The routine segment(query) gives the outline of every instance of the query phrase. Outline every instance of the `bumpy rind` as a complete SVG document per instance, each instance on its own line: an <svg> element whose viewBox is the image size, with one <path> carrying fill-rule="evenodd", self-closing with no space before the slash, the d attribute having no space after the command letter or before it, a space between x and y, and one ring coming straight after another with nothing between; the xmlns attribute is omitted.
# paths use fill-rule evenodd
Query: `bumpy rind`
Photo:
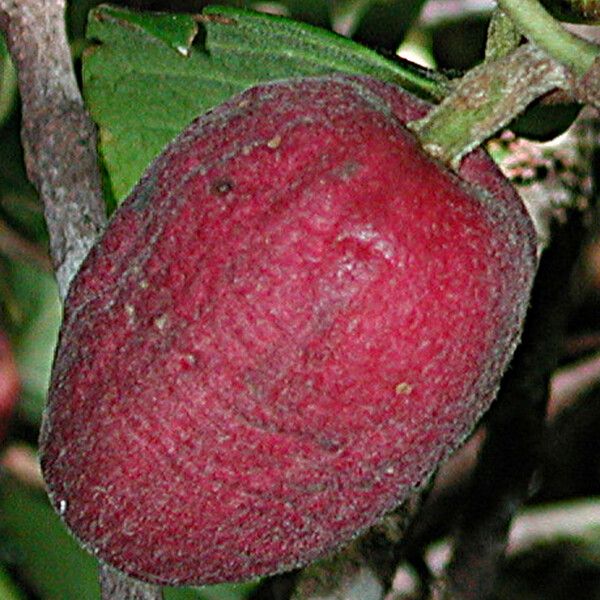
<svg viewBox="0 0 600 600"><path fill-rule="evenodd" d="M366 77L332 76L277 82L250 89L193 122L154 162L112 221L101 242L92 251L70 289L41 437L42 466L52 504L81 543L108 563L136 577L161 584L203 584L244 579L303 565L344 543L396 505L462 442L491 402L520 335L536 265L535 232L519 197L482 150L467 156L458 177L425 155L403 124L426 113L428 106L402 90Z"/></svg>

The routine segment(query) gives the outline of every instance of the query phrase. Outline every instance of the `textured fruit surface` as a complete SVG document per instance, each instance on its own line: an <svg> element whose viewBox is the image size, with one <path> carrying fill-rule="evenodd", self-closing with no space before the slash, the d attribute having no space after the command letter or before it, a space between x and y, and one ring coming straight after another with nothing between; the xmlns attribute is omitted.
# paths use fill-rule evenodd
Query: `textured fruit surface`
<svg viewBox="0 0 600 600"><path fill-rule="evenodd" d="M425 155L403 123L426 113L427 106L404 92L370 79L340 76L279 82L251 89L196 120L157 159L114 218L101 242L93 249L70 290L41 439L42 465L53 505L80 541L104 560L135 576L160 583L197 584L239 580L296 566L330 551L395 506L459 445L491 402L519 335L536 264L533 228L519 198L482 151L467 156L459 178Z"/></svg>

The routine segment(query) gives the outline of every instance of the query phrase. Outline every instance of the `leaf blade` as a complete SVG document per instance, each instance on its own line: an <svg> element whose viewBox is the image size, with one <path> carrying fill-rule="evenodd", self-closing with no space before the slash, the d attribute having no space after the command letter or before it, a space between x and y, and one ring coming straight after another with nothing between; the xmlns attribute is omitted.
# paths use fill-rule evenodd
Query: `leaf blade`
<svg viewBox="0 0 600 600"><path fill-rule="evenodd" d="M84 55L84 92L87 104L100 129L100 147L114 195L119 201L125 197L151 161L192 119L252 85L275 79L320 75L336 72L370 75L408 88L425 96L438 98L444 95L446 88L445 80L422 70L389 60L362 46L331 32L281 17L228 7L209 7L198 17L183 15L175 22L170 15L152 14L148 16L123 9L101 6L89 13L88 38L98 43ZM204 49L190 39L190 32L196 30L199 21L207 32ZM186 40L185 53L177 46ZM162 32L163 23L168 33Z"/></svg>

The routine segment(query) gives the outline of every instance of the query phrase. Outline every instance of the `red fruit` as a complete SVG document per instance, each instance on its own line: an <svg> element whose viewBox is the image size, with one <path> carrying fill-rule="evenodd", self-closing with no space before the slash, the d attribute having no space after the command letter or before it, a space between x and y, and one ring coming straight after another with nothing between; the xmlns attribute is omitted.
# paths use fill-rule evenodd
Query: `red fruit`
<svg viewBox="0 0 600 600"><path fill-rule="evenodd" d="M0 331L0 444L3 440L18 397L20 386L20 382L16 366L8 339Z"/></svg>
<svg viewBox="0 0 600 600"><path fill-rule="evenodd" d="M466 157L459 177L426 155L403 123L425 114L428 106L403 91L367 78L337 76L273 83L248 90L193 122L157 159L114 218L101 242L94 248L74 282L68 299L42 436L42 464L52 503L79 540L105 561L134 576L159 583L200 584L238 580L295 567L331 551L394 507L461 443L490 403L519 336L536 263L533 227L517 195L482 151Z"/></svg>

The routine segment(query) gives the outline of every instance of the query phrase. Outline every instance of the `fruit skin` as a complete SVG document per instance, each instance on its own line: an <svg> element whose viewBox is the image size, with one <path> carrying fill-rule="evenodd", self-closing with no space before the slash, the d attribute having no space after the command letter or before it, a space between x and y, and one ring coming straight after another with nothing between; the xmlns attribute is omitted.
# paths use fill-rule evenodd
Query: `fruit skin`
<svg viewBox="0 0 600 600"><path fill-rule="evenodd" d="M155 161L113 219L103 239L92 250L70 289L41 437L42 466L52 504L79 541L106 562L136 577L162 584L204 584L245 579L298 566L338 547L399 503L463 441L492 400L519 337L536 265L535 231L518 196L482 150L466 157L458 177L425 155L403 123L425 114L429 106L400 89L365 77L331 76L278 82L251 88L193 122Z"/></svg>

